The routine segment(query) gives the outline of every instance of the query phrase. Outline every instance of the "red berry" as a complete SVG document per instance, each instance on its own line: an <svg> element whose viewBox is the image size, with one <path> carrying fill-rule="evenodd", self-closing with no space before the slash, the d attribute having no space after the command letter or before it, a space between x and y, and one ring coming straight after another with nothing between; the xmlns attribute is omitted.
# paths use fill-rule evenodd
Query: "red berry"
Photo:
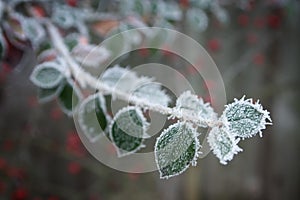
<svg viewBox="0 0 300 200"><path fill-rule="evenodd" d="M249 18L246 14L242 14L238 16L238 23L239 25L244 27L248 25L249 23Z"/></svg>
<svg viewBox="0 0 300 200"><path fill-rule="evenodd" d="M81 167L78 163L74 162L70 162L68 165L68 172L73 175L77 175L81 170Z"/></svg>
<svg viewBox="0 0 300 200"><path fill-rule="evenodd" d="M213 52L215 52L219 51L221 47L219 39L210 39L208 42L208 49Z"/></svg>
<svg viewBox="0 0 300 200"><path fill-rule="evenodd" d="M263 65L265 62L265 58L263 54L256 54L253 59L253 62L257 65Z"/></svg>

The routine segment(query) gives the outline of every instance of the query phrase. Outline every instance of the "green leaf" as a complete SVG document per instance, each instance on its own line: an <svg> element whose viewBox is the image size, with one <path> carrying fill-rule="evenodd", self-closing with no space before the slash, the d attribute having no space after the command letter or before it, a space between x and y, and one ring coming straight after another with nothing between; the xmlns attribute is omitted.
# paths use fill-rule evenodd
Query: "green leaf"
<svg viewBox="0 0 300 200"><path fill-rule="evenodd" d="M120 157L131 154L137 151L141 148L144 147L143 143L144 139L143 139L146 135L146 131L148 124L139 107L128 106L118 111L113 120L110 127L110 137L114 144L117 149L118 155Z"/></svg>
<svg viewBox="0 0 300 200"><path fill-rule="evenodd" d="M26 36L30 41L32 45L33 45L36 49L39 45L44 39L46 35L46 33L44 29L40 23L37 20L33 19L24 19L22 25L23 29Z"/></svg>
<svg viewBox="0 0 300 200"><path fill-rule="evenodd" d="M30 80L37 86L44 89L48 89L53 88L59 85L59 84L63 79L64 78L60 67L57 63L53 62L45 62L41 64L37 66L36 66L32 73L30 77Z"/></svg>
<svg viewBox="0 0 300 200"><path fill-rule="evenodd" d="M206 30L208 26L208 20L209 20L206 14L202 9L197 8L193 8L188 11L190 12L187 12L187 19L192 29L194 29L196 31L201 32Z"/></svg>
<svg viewBox="0 0 300 200"><path fill-rule="evenodd" d="M220 161L220 163L226 165L227 161L231 161L232 160L234 155L243 150L237 146L239 145L237 145L240 140L241 139L236 139L233 135L229 133L227 129L225 128L214 127L209 133L209 134L207 138L209 144L214 153Z"/></svg>
<svg viewBox="0 0 300 200"><path fill-rule="evenodd" d="M58 102L63 112L69 116L74 115L72 114L76 111L80 101L81 101L82 97L82 95L79 89L74 83L72 80L67 80L67 81L63 87L63 88L58 98Z"/></svg>
<svg viewBox="0 0 300 200"><path fill-rule="evenodd" d="M45 103L50 101L56 98L63 88L64 85L63 80L59 85L52 88L38 88L38 92L37 93L38 99L40 103Z"/></svg>
<svg viewBox="0 0 300 200"><path fill-rule="evenodd" d="M235 99L235 101L227 106L222 115L222 119L224 123L228 128L229 132L237 136L243 138L241 139L248 138L254 136L258 133L262 136L261 130L266 128L266 125L271 125L272 120L271 119L268 111L264 110L258 101L254 104L251 99L245 100L245 96L239 100Z"/></svg>
<svg viewBox="0 0 300 200"><path fill-rule="evenodd" d="M176 176L184 172L189 166L191 163L194 167L196 164L196 160L198 156L200 145L197 137L198 135L195 129L191 124L184 122L178 122L172 125L168 128L164 130L162 134L157 138L155 146L155 157L156 163L160 173L160 178L167 178L171 177Z"/></svg>
<svg viewBox="0 0 300 200"><path fill-rule="evenodd" d="M91 95L84 100L81 104L79 108L78 114L78 118L79 124L82 130L88 139L92 142L94 142L107 132L107 125L110 120L110 118L106 111L105 100L102 94L98 93Z"/></svg>

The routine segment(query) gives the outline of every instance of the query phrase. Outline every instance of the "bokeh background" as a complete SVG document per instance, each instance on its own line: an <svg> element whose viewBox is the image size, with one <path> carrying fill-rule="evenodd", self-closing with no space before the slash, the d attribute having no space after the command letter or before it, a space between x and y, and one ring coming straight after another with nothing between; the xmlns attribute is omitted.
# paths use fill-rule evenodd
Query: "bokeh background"
<svg viewBox="0 0 300 200"><path fill-rule="evenodd" d="M300 199L300 136L299 132L300 98L299 90L300 58L300 2L296 0L273 0L257 1L253 0L225 1L217 1L226 12L227 17L225 21L215 16L212 11L204 9L209 20L207 27L203 30L195 29L184 20L178 21L169 21L173 28L190 36L199 42L209 53L221 72L226 88L228 102L245 95L261 101L265 108L269 110L274 124L263 131L263 138L255 137L238 143L244 151L238 155L226 166L220 165L216 157L211 153L206 157L198 161L197 167L191 167L182 175L166 180L160 180L158 172L142 174L132 174L120 172L101 164L86 151L76 132L73 119L63 114L55 101L41 105L36 98L36 88L29 80L29 76L37 61L35 52L29 45L25 48L11 47L0 67L0 199L88 199L92 200L105 199L164 199L168 200L185 199L190 200L199 199ZM134 65L154 60L173 67L186 77L194 87L199 86L200 95L207 100L212 100L206 93L207 87L214 87L214 82L204 83L194 69L175 55L167 52L153 52L147 49L131 53L122 63ZM112 10L113 15L120 15L119 11L114 10L114 1L56 1L72 7L92 2L98 12ZM183 12L183 16L187 16L195 1L174 1ZM104 30L103 24L97 24L98 33ZM114 153L114 149L108 149L107 153ZM179 87L181 83L174 81Z"/></svg>

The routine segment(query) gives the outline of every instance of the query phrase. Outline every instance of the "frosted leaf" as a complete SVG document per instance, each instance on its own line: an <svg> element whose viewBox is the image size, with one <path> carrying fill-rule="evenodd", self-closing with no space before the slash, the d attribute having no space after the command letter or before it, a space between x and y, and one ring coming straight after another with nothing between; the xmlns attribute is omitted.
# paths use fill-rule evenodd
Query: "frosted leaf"
<svg viewBox="0 0 300 200"><path fill-rule="evenodd" d="M266 125L270 125L272 121L268 111L264 110L259 102L253 103L251 99L245 100L245 96L239 100L235 99L233 103L226 105L226 108L223 113L221 118L228 127L229 131L236 136L243 138L248 138L254 136L258 133L262 136L261 130L265 129Z"/></svg>
<svg viewBox="0 0 300 200"><path fill-rule="evenodd" d="M204 103L203 99L198 97L190 92L191 91L185 91L179 96L176 102L176 109L181 112L198 117L202 119L216 120L217 119L217 115L209 104L210 103ZM201 126L204 126L204 124L201 124Z"/></svg>
<svg viewBox="0 0 300 200"><path fill-rule="evenodd" d="M57 63L53 62L45 62L41 64L36 66L32 73L30 77L30 79L36 86L47 89L55 87L60 83L63 79L64 78L62 73L61 68Z"/></svg>
<svg viewBox="0 0 300 200"><path fill-rule="evenodd" d="M84 100L83 101L80 106L78 112L78 121L81 128L86 137L92 142L95 142L101 136L106 133L107 126L110 120L110 118L106 110L105 100L102 94L98 93L91 95Z"/></svg>
<svg viewBox="0 0 300 200"><path fill-rule="evenodd" d="M211 4L212 1L210 0L190 0L190 3L194 6L200 7L200 8L204 9L208 8Z"/></svg>
<svg viewBox="0 0 300 200"><path fill-rule="evenodd" d="M77 109L80 102L82 98L82 95L79 89L72 80L67 80L63 87L63 88L58 97L58 103L61 108L63 112L69 116L73 115L73 114Z"/></svg>
<svg viewBox="0 0 300 200"><path fill-rule="evenodd" d="M197 137L198 135L195 128L193 128L191 124L184 122L178 122L172 125L163 131L161 135L157 139L155 145L155 158L158 169L160 173L160 178L165 178L167 179L171 177L176 176L184 172L191 164L194 166L197 164L196 162L199 152L200 145Z"/></svg>
<svg viewBox="0 0 300 200"><path fill-rule="evenodd" d="M229 20L229 16L226 10L220 6L217 2L213 2L211 8L212 12L220 22L224 24L228 23Z"/></svg>
<svg viewBox="0 0 300 200"><path fill-rule="evenodd" d="M69 28L73 26L75 22L74 17L71 11L67 6L55 5L53 10L52 18L53 22L60 26L60 27L65 28Z"/></svg>
<svg viewBox="0 0 300 200"><path fill-rule="evenodd" d="M109 86L113 88L118 89L124 92L126 92L130 91L136 87L136 83L138 79L138 77L136 73L126 68L123 68L118 65L115 65L115 66L106 70L103 74L101 78L102 81Z"/></svg>
<svg viewBox="0 0 300 200"><path fill-rule="evenodd" d="M38 95L38 101L41 103L45 103L50 101L56 98L63 88L64 85L63 80L60 84L52 88L38 88L37 97Z"/></svg>
<svg viewBox="0 0 300 200"><path fill-rule="evenodd" d="M157 3L158 15L163 17L168 20L177 21L181 20L183 15L182 12L182 11L177 3L173 2L158 1Z"/></svg>
<svg viewBox="0 0 300 200"><path fill-rule="evenodd" d="M0 62L4 56L6 52L7 45L5 40L2 34L2 31L0 27Z"/></svg>
<svg viewBox="0 0 300 200"><path fill-rule="evenodd" d="M22 25L24 32L26 36L31 42L32 45L36 48L38 47L41 42L42 42L46 35L46 33L43 27L39 24L37 20L33 19L24 19Z"/></svg>
<svg viewBox="0 0 300 200"><path fill-rule="evenodd" d="M214 127L209 133L209 134L207 138L209 145L213 152L220 161L221 164L226 165L228 161L232 160L234 155L243 150L237 146L239 139L235 139L235 138L236 137L229 133L227 129L225 128Z"/></svg>
<svg viewBox="0 0 300 200"><path fill-rule="evenodd" d="M110 54L108 50L103 47L99 47L99 46L89 44L85 45L79 44L73 48L72 53L73 57L79 62L83 65L87 67L97 68L101 66L102 62L103 63L109 58Z"/></svg>
<svg viewBox="0 0 300 200"><path fill-rule="evenodd" d="M188 21L192 28L196 30L197 31L201 32L206 30L208 26L208 18L206 14L202 9L192 8L187 12L187 17Z"/></svg>
<svg viewBox="0 0 300 200"><path fill-rule="evenodd" d="M140 108L131 106L128 106L118 111L113 120L110 126L110 138L113 142L114 145L117 149L118 156L120 157L131 154L135 152L144 147L143 142L145 137L147 136L146 131L148 124Z"/></svg>
<svg viewBox="0 0 300 200"><path fill-rule="evenodd" d="M164 90L161 89L161 85L157 83L151 82L144 84L137 88L132 94L133 96L138 98L142 100L143 101L148 102L152 104L156 104L164 106L168 106L169 102L171 101L170 97L166 94Z"/></svg>

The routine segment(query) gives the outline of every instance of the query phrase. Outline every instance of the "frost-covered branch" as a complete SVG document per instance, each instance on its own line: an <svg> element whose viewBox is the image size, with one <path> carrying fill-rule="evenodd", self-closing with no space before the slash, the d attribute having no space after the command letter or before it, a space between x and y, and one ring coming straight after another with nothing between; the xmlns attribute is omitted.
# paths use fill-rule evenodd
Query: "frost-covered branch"
<svg viewBox="0 0 300 200"><path fill-rule="evenodd" d="M68 49L65 44L59 32L55 26L48 22L47 27L49 33L51 37L52 43L54 47L60 54L65 60L72 74L79 83L81 87L85 88L87 85L104 93L109 94L116 98L133 104L139 107L151 110L152 111L158 112L165 115L169 115L172 117L177 118L184 121L188 121L197 124L203 124L207 126L212 127L222 125L222 122L218 121L214 121L207 119L195 118L195 116L182 112L182 111L165 106L154 104L139 98L130 96L129 94L114 88L109 87L103 82L91 75L87 72L74 60L70 54Z"/></svg>

